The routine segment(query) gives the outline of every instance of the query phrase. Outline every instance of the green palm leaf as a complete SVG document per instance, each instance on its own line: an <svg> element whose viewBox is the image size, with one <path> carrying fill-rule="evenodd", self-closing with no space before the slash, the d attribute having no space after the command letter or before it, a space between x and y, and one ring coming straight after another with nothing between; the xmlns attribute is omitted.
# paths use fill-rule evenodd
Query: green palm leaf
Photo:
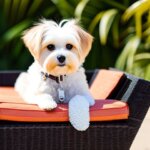
<svg viewBox="0 0 150 150"><path fill-rule="evenodd" d="M74 9L76 9L66 0L52 0L53 3L58 7L61 14L64 18L73 17L74 13Z"/></svg>
<svg viewBox="0 0 150 150"><path fill-rule="evenodd" d="M127 21L128 20L133 16L135 16L135 21L136 27L135 25L136 29L136 35L140 37L141 39L142 33L142 15L148 11L149 11L150 7L150 1L148 0L141 0L136 2L128 8L125 12L122 17L123 21Z"/></svg>
<svg viewBox="0 0 150 150"><path fill-rule="evenodd" d="M75 17L79 19L81 19L82 13L86 5L89 1L90 0L81 0L78 4L75 10Z"/></svg>
<svg viewBox="0 0 150 150"><path fill-rule="evenodd" d="M150 1L148 0L140 0L136 2L129 7L125 12L122 17L123 21L127 21L128 20L134 15L138 13L142 14L146 12L148 10L149 10L150 5Z"/></svg>
<svg viewBox="0 0 150 150"><path fill-rule="evenodd" d="M108 33L114 20L114 19L118 12L116 9L113 9L109 10L104 13L102 18L101 19L99 26L99 32L100 40L103 45L105 45L107 41Z"/></svg>
<svg viewBox="0 0 150 150"><path fill-rule="evenodd" d="M29 2L31 1L29 0L21 0L20 5L18 9L18 13L17 18L18 20L22 18L25 14L27 10Z"/></svg>
<svg viewBox="0 0 150 150"><path fill-rule="evenodd" d="M18 13L18 10L21 0L13 0L12 3L11 10L9 16L12 24L14 24L16 21L16 17Z"/></svg>
<svg viewBox="0 0 150 150"><path fill-rule="evenodd" d="M136 54L134 60L135 58L135 61L145 60L146 59L150 59L150 53L142 52L144 53Z"/></svg>
<svg viewBox="0 0 150 150"><path fill-rule="evenodd" d="M98 13L91 22L89 26L88 30L91 34L93 32L97 24L98 24L104 13L103 11L102 11Z"/></svg>
<svg viewBox="0 0 150 150"><path fill-rule="evenodd" d="M1 41L2 44L3 42L6 43L10 41L16 37L18 37L23 30L29 26L30 22L29 20L24 20L26 21L23 21L20 23L10 28L6 31L2 37L0 37Z"/></svg>
<svg viewBox="0 0 150 150"><path fill-rule="evenodd" d="M3 5L3 11L6 18L8 18L10 9L11 9L11 1L9 0L4 0L4 5L3 3L4 7Z"/></svg>
<svg viewBox="0 0 150 150"><path fill-rule="evenodd" d="M150 64L149 64L146 66L144 78L147 80L150 80Z"/></svg>
<svg viewBox="0 0 150 150"><path fill-rule="evenodd" d="M114 40L113 44L115 47L116 48L120 47L119 46L119 37L120 39L119 34L119 28L120 16L118 15L115 19L113 24L112 25L112 32L113 42Z"/></svg>
<svg viewBox="0 0 150 150"><path fill-rule="evenodd" d="M133 38L132 36L124 48L121 54L118 59L117 58L116 65L115 65L118 69L122 70L127 69L129 72L131 68L132 68L134 60L134 55L140 43L140 39L138 37L134 36Z"/></svg>
<svg viewBox="0 0 150 150"><path fill-rule="evenodd" d="M100 0L103 2L113 7L114 8L116 8L124 11L126 8L126 6L120 2L120 3L115 0Z"/></svg>
<svg viewBox="0 0 150 150"><path fill-rule="evenodd" d="M34 0L30 8L29 9L28 13L27 14L28 16L32 16L32 15L40 6L43 1L44 0L37 0L39 1L35 0Z"/></svg>

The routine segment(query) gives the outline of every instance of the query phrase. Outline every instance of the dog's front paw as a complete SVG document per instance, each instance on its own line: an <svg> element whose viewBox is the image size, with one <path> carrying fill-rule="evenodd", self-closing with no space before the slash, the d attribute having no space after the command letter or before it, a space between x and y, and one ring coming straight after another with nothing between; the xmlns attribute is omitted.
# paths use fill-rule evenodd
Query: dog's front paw
<svg viewBox="0 0 150 150"><path fill-rule="evenodd" d="M50 101L47 100L45 101L46 100L42 101L44 102L38 103L38 106L42 109L47 110L51 110L57 107L57 105L55 101L48 100Z"/></svg>
<svg viewBox="0 0 150 150"><path fill-rule="evenodd" d="M47 110L51 110L57 107L57 103L53 100L51 96L44 94L46 95L42 95L38 97L39 101L38 99L38 106L42 109Z"/></svg>

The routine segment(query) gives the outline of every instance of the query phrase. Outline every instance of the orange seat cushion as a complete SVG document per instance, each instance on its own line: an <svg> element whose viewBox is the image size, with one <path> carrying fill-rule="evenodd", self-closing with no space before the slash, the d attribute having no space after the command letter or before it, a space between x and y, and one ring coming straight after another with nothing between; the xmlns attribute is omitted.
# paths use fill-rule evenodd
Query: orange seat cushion
<svg viewBox="0 0 150 150"><path fill-rule="evenodd" d="M13 87L0 87L0 120L18 121L29 122L65 122L69 121L68 112L68 105L66 104L58 104L57 108L51 111L45 111L40 109L37 105L33 105L25 103L14 89ZM97 100L95 105L91 107L90 108L90 121L106 121L123 119L127 119L129 114L129 110L127 104L123 102L115 100Z"/></svg>
<svg viewBox="0 0 150 150"><path fill-rule="evenodd" d="M106 99L111 93L117 85L121 79L124 75L124 73L123 72L115 71L108 70L102 69L103 70L99 70L92 83L90 87L90 91L94 98L95 99Z"/></svg>

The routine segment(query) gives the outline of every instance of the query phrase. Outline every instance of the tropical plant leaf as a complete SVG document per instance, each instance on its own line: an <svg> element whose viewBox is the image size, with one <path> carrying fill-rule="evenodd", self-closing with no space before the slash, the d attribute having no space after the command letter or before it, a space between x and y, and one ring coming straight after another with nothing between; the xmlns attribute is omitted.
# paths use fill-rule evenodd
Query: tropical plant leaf
<svg viewBox="0 0 150 150"><path fill-rule="evenodd" d="M55 10L56 12L57 10L55 6L52 6L51 9L48 8L43 11L43 15L47 17L51 16L54 12L55 14Z"/></svg>
<svg viewBox="0 0 150 150"><path fill-rule="evenodd" d="M82 13L86 5L89 1L90 0L81 0L76 7L75 12L75 14L74 12L76 19L77 17L80 21L82 14Z"/></svg>
<svg viewBox="0 0 150 150"><path fill-rule="evenodd" d="M136 35L141 38L142 36L142 17L141 13L136 13L135 15L136 29Z"/></svg>
<svg viewBox="0 0 150 150"><path fill-rule="evenodd" d="M140 39L138 37L134 36L135 37L131 37L127 44L125 46L121 54L118 59L117 58L116 64L115 66L119 69L123 70L126 69L129 71L130 71L131 67L132 69L134 59L134 55L140 43Z"/></svg>
<svg viewBox="0 0 150 150"><path fill-rule="evenodd" d="M101 44L105 45L107 41L108 33L113 22L116 15L117 15L118 11L115 9L110 9L112 10L108 10L104 13L102 18L101 19L99 26L99 33Z"/></svg>
<svg viewBox="0 0 150 150"><path fill-rule="evenodd" d="M144 78L147 80L150 80L150 64L149 64L146 66Z"/></svg>
<svg viewBox="0 0 150 150"><path fill-rule="evenodd" d="M3 11L6 18L8 18L11 7L11 2L13 1L8 0L4 0L4 2Z"/></svg>
<svg viewBox="0 0 150 150"><path fill-rule="evenodd" d="M126 70L130 72L132 69L134 61L134 55L135 55L138 48L141 40L140 39L140 38L136 36L134 37L130 40L127 48L129 49L129 55L128 53L127 63Z"/></svg>
<svg viewBox="0 0 150 150"><path fill-rule="evenodd" d="M103 2L107 4L108 4L113 7L124 11L126 8L126 6L121 3L117 2L114 0L100 0Z"/></svg>
<svg viewBox="0 0 150 150"><path fill-rule="evenodd" d="M36 1L38 0L34 0L31 6L28 11L27 16L32 16L34 12L38 9L43 1L44 0L40 0Z"/></svg>
<svg viewBox="0 0 150 150"><path fill-rule="evenodd" d="M129 7L125 12L122 17L122 20L125 21L129 20L132 16L135 16L135 21L136 27L135 25L136 31L136 35L140 37L141 39L142 35L142 15L149 10L150 6L150 1L148 0L140 0L136 2Z"/></svg>
<svg viewBox="0 0 150 150"><path fill-rule="evenodd" d="M29 2L31 1L29 0L21 0L20 5L18 9L17 20L20 20L25 14L27 10Z"/></svg>
<svg viewBox="0 0 150 150"><path fill-rule="evenodd" d="M74 16L74 10L75 8L71 5L70 4L67 0L52 0L53 3L58 7L61 14L64 18L68 18L69 17Z"/></svg>
<svg viewBox="0 0 150 150"><path fill-rule="evenodd" d="M29 26L30 22L29 20L24 20L24 21L14 26L7 31L5 33L0 39L1 39L1 42L5 42L5 43L10 41L19 35L20 35L20 34L23 30Z"/></svg>
<svg viewBox="0 0 150 150"><path fill-rule="evenodd" d="M103 11L102 11L98 13L91 22L89 26L88 30L91 34L93 32L97 24L98 24L104 13Z"/></svg>
<svg viewBox="0 0 150 150"><path fill-rule="evenodd" d="M134 58L136 62L137 61L146 59L150 59L150 53L148 53L142 52L144 53L136 54Z"/></svg>
<svg viewBox="0 0 150 150"><path fill-rule="evenodd" d="M150 1L148 0L140 0L136 2L129 7L125 12L122 17L122 20L125 21L129 20L132 16L138 13L142 14L149 10L150 6Z"/></svg>
<svg viewBox="0 0 150 150"><path fill-rule="evenodd" d="M13 0L11 6L11 8L9 16L11 24L14 24L16 21L16 17L18 13L18 10L21 0Z"/></svg>
<svg viewBox="0 0 150 150"><path fill-rule="evenodd" d="M134 75L139 77L144 78L144 73L145 75L144 71L145 73L145 64L146 66L145 62L143 67L143 62L139 62L137 63L138 62L134 63L134 65L131 71L130 72L131 74L135 74Z"/></svg>
<svg viewBox="0 0 150 150"><path fill-rule="evenodd" d="M118 48L119 46L119 28L120 16L119 15L117 16L116 17L112 25L112 35L114 43L113 41L113 43L114 47Z"/></svg>
<svg viewBox="0 0 150 150"><path fill-rule="evenodd" d="M150 27L146 28L146 29L143 33L143 37L146 37L150 35Z"/></svg>

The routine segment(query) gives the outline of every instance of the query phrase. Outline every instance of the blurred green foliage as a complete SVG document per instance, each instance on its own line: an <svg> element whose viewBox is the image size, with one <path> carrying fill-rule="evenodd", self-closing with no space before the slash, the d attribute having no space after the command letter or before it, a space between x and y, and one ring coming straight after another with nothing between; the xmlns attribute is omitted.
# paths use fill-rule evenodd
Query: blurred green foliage
<svg viewBox="0 0 150 150"><path fill-rule="evenodd" d="M44 0L31 0L33 1L27 0L1 0L0 3L0 69L6 70L9 69L26 69L33 60L33 59L29 53L25 48L20 38L23 30L27 29L30 26L36 21L43 16L47 18L50 18L55 19L60 18L61 20L62 16L58 13L58 9L56 6L52 1L48 0L42 1Z"/></svg>
<svg viewBox="0 0 150 150"><path fill-rule="evenodd" d="M44 17L48 19L52 19L58 23L61 19L70 18L74 18L79 19L83 27L88 31L94 36L94 41L92 49L84 65L88 69L98 68L117 67L121 69L145 78L150 80L149 70L150 66L149 62L150 58L149 47L149 42L150 38L147 34L150 32L149 25L150 21L150 17L149 13L150 7L144 7L142 2L142 10L147 9L141 14L135 15L136 20L131 17L139 11L139 9L128 9L137 1L135 0L67 0L1 0L0 3L0 70L15 69L26 69L32 63L33 59L28 51L25 47L20 39L22 31L30 27L35 22L39 20L39 18ZM145 6L149 6L148 4ZM143 55L139 54L143 53Z"/></svg>
<svg viewBox="0 0 150 150"><path fill-rule="evenodd" d="M150 0L140 0L135 2L126 9L121 13L115 8L104 11L100 19L99 20L99 32L101 43L104 45L109 44L109 39L111 35L113 39L114 46L120 47L122 50L120 55L117 59L115 66L116 67L121 70L124 70L130 73L148 80L150 80Z"/></svg>

